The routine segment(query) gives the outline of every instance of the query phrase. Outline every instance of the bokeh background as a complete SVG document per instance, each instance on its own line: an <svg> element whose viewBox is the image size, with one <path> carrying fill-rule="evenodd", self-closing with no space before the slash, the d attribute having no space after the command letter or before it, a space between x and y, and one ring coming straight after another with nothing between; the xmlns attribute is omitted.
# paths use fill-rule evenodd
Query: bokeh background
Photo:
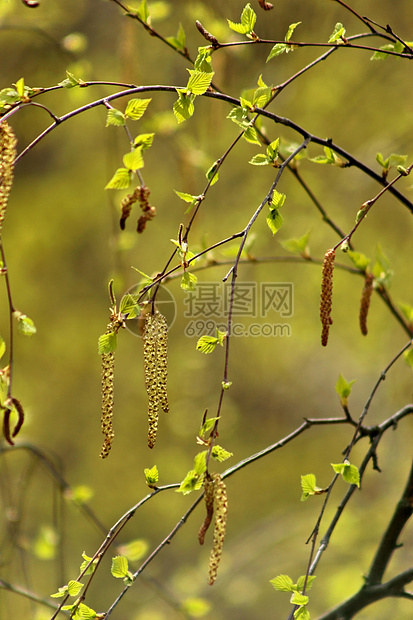
<svg viewBox="0 0 413 620"><path fill-rule="evenodd" d="M82 551L91 556L116 520L147 493L143 469L157 464L161 485L182 481L199 449L195 441L204 410L215 416L223 370L223 349L207 356L195 351L196 338L186 337L185 295L176 279L168 283L178 311L169 336L169 391L172 412L161 418L157 446L151 453L146 446L147 427L141 339L125 331L120 334L116 357L115 442L108 460L100 461L100 363L96 341L108 322L107 282L113 277L118 298L140 279L133 266L150 275L164 268L180 223L189 219L174 189L198 195L205 187L205 172L237 135L237 127L225 118L231 109L221 101L197 100L194 118L178 127L172 112L173 93L154 94L147 112L132 132L156 132L153 146L146 154L143 174L158 214L141 236L134 231L135 210L123 233L119 228L119 203L124 193L103 190L129 146L123 130L105 126L106 112L102 106L62 124L18 163L3 235L15 306L33 318L38 333L30 339L18 336L15 343L15 395L23 402L27 417L15 448L1 453L1 522L0 578L46 598L78 573ZM313 428L289 445L228 478L229 518L224 554L215 586L206 585L211 535L200 549L196 533L205 516L199 507L168 547L155 559L112 614L117 620L157 620L199 617L230 620L286 618L290 610L289 595L275 592L268 580L281 573L296 578L305 573L309 552L307 541L321 506L319 498L301 504L300 475L313 472L321 487L331 482L332 468L351 437L350 427ZM232 339L229 379L234 383L225 395L219 443L235 454L227 464L215 464L216 472L274 443L300 425L304 417L341 416L335 385L340 372L349 380L356 379L349 406L357 418L381 371L408 339L377 295L373 297L367 338L360 335L357 320L362 278L335 270L333 325L327 350L320 346L319 301L321 266L257 261L240 266L239 279L246 282L293 282L295 314L289 319L290 337ZM23 76L30 87L50 87L63 80L67 69L82 79L185 86L189 64L108 0L44 0L32 11L16 0L0 0L0 88L7 88ZM329 137L379 172L375 153L413 155L412 81L407 60L370 61L370 53L344 49L291 84L270 108L324 138ZM379 448L380 475L369 467L361 492L354 495L319 566L310 599L312 618L358 590L405 481L411 457L412 420L404 420L396 432L388 433ZM259 148L242 141L227 160L194 225L189 249L195 251L242 229L271 186L275 171L247 164ZM376 205L354 239L356 249L373 259L379 242L394 272L390 293L395 302L413 303L411 284L411 212L387 194ZM310 232L310 255L318 259L339 240L288 171L278 187L287 196L282 230L273 238L262 215L254 227L253 257L289 256L279 242ZM267 84L277 85L317 57L320 51L309 47L264 63L271 47L247 46L220 51L213 56L214 82L233 97L256 86L260 73ZM343 22L349 35L364 31L364 26L335 2L276 1L274 11L263 12L256 1L251 3L258 14L256 32L263 38L283 39L289 24L300 21L297 40L327 41L337 21ZM192 58L205 42L195 27L196 18L222 41L242 39L227 28L226 17L237 22L245 2L202 1L149 2L153 26L165 36L175 36L181 22ZM381 188L357 170L320 166L302 159L299 170L336 225L348 232L361 205ZM139 510L118 538L119 545L141 540L142 560L166 536L195 498L166 490ZM411 369L400 359L379 390L368 417L368 424L379 423L412 400ZM412 12L410 0L357 1L357 10L410 40ZM58 90L38 99L59 116L117 89L98 85L88 89ZM45 620L52 611L17 594L0 590L0 618ZM123 585L110 575L110 552L91 586L86 602L99 612L107 609ZM26 107L11 119L21 150L51 122L43 109ZM412 603L391 600L376 605L359 614L360 620L409 619ZM412 550L411 527L403 535L404 548L393 557L388 577L407 567ZM197 273L200 282L220 282L230 266L221 264ZM292 132L265 121L264 128L269 139L297 140ZM346 489L340 482L334 490L321 531L326 527ZM1 293L0 333L7 339L8 310L5 289ZM368 444L360 442L352 456L358 465ZM230 260L228 253L216 251L209 257L218 262ZM56 471L70 486L62 495ZM409 196L411 179L397 185ZM311 145L310 156L323 151ZM344 254L336 261L351 265ZM115 103L123 111L127 98Z"/></svg>

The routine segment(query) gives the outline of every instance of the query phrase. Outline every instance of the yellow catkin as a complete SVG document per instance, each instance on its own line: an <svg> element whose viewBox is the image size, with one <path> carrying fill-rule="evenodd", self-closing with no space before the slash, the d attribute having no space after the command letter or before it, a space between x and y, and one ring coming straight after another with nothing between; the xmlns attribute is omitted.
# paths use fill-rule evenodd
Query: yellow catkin
<svg viewBox="0 0 413 620"><path fill-rule="evenodd" d="M114 438L113 423L114 391L114 365L115 357L113 352L102 355L102 403L101 426L101 430L105 437L100 456L102 458L106 458L111 450L112 442ZM113 332L114 327L112 322L108 324L106 333Z"/></svg>
<svg viewBox="0 0 413 620"><path fill-rule="evenodd" d="M360 307L359 318L359 322L361 331L363 335L367 335L368 331L367 324L367 318L370 305L373 288L374 277L372 273L367 273L365 279L364 286L362 292Z"/></svg>
<svg viewBox="0 0 413 620"><path fill-rule="evenodd" d="M144 367L145 385L148 396L148 422L149 426L148 435L148 447L153 448L156 441L158 422L158 413L160 408L165 412L169 412L166 383L167 383L167 320L157 309L153 314L149 313L146 318L143 335Z"/></svg>
<svg viewBox="0 0 413 620"><path fill-rule="evenodd" d="M213 585L216 579L218 567L222 556L223 546L226 530L228 503L226 486L219 473L213 476L215 488L215 522L213 542L213 548L210 555L208 581L209 585Z"/></svg>
<svg viewBox="0 0 413 620"><path fill-rule="evenodd" d="M198 534L198 539L200 544L203 545L204 543L206 533L209 527L213 517L214 509L215 490L214 479L207 475L204 480L204 497L206 508L206 516L204 522L201 527Z"/></svg>
<svg viewBox="0 0 413 620"><path fill-rule="evenodd" d="M335 255L335 249L330 249L325 253L322 272L321 296L320 311L320 317L322 324L322 329L321 342L323 346L327 346L330 326L332 322L331 316L332 304L333 274Z"/></svg>
<svg viewBox="0 0 413 620"><path fill-rule="evenodd" d="M8 200L13 181L14 163L16 155L16 145L17 141L13 131L6 121L2 121L0 124L0 234L5 216Z"/></svg>

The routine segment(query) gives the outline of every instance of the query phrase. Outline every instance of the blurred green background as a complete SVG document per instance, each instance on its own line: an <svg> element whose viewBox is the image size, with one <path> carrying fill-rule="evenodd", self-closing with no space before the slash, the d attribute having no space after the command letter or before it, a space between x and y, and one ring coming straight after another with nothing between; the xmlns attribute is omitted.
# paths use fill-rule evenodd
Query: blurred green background
<svg viewBox="0 0 413 620"><path fill-rule="evenodd" d="M120 333L116 362L114 445L108 460L100 461L100 362L96 344L108 321L107 281L113 276L118 299L140 279L133 266L150 275L163 269L186 208L173 189L198 195L205 187L205 171L226 149L239 131L226 117L230 110L226 103L198 98L194 117L178 127L172 113L173 93L155 94L143 119L130 127L134 134L155 131L154 145L146 154L143 175L158 213L140 237L135 233L136 207L123 233L118 227L120 193L103 190L129 147L123 130L105 126L106 112L102 106L62 124L19 162L2 235L15 305L34 320L38 331L32 339L16 337L14 392L25 406L26 420L15 448L1 455L1 519L0 578L46 597L77 575L83 551L92 556L105 536L66 493L63 501L47 465L26 448L32 445L49 457L66 480L106 529L148 492L142 469L158 465L161 485L182 481L199 449L195 441L205 408L214 417L223 373L223 349L206 356L195 350L196 338L186 337L185 294L176 279L167 284L177 303L177 316L169 336L169 378L170 414L161 418L157 445L151 453L147 448L147 397L144 389L141 340L127 332ZM352 434L350 427L313 428L293 442L228 479L229 517L223 560L213 589L206 584L211 533L202 549L197 542L197 531L205 516L199 507L166 550L156 557L111 616L120 620L156 620L197 617L238 620L287 618L290 597L274 591L269 580L282 572L295 579L306 571L309 537L321 506L319 498L300 504L300 475L313 472L320 486L326 486ZM333 325L327 350L320 346L319 299L321 268L312 264L260 263L241 265L238 278L246 282L293 282L295 314L289 319L290 337L232 339L229 378L234 383L225 396L219 442L235 455L225 465L213 464L217 472L281 439L308 417L341 416L341 408L334 387L340 372L347 380L356 379L349 406L357 418L377 378L408 339L377 295L373 297L367 338L360 335L357 321L362 279L337 269L334 280ZM51 87L64 79L66 69L82 79L185 86L189 64L122 12L113 2L101 0L44 0L32 11L16 0L0 0L0 88L6 88L23 76L30 87ZM343 49L291 84L269 108L323 138L329 137L380 173L376 152L412 155L412 83L408 62L394 59L371 63L370 53ZM319 566L310 599L312 618L357 591L404 485L411 455L412 420L404 420L397 432L386 435L379 447L380 474L368 467L361 492L354 495ZM212 187L191 232L190 249L194 251L241 230L267 193L275 171L247 164L259 148L242 141L223 165L218 183ZM413 304L411 285L411 213L387 194L376 205L354 238L355 248L373 259L379 242L395 271L390 292L395 301ZM220 51L213 55L214 83L233 96L256 86L260 73L267 84L279 84L320 55L316 48L304 48L264 64L271 47L249 46ZM339 240L288 171L277 188L287 194L282 230L273 238L262 215L254 227L253 256L289 256L279 242L310 232L310 254L318 259ZM334 2L288 0L267 13L251 2L258 15L256 31L262 38L283 39L290 23L301 21L296 40L327 41L337 21L343 22L350 36L366 28ZM245 2L194 1L149 2L153 26L165 36L175 36L181 22L192 58L205 41L194 26L196 18L222 41L242 39L227 28L225 17L237 22ZM338 227L348 232L362 203L381 189L358 170L321 166L302 160L299 171ZM140 538L150 552L170 531L195 498L166 490L143 507L120 534L118 545ZM383 421L412 399L411 369L400 359L378 392L368 417L369 425ZM412 40L410 0L357 1L357 10ZM38 99L59 116L117 89L98 85L92 88L54 91ZM41 108L25 107L10 120L17 135L19 152L51 122ZM108 608L122 585L110 575L108 552L85 602L100 612ZM52 612L20 596L0 590L1 619L48 619ZM359 613L360 620L408 619L410 603L390 600ZM387 576L407 567L412 545L408 530ZM230 267L217 265L197 274L200 282L220 282ZM263 122L268 138L298 139L290 130ZM335 487L324 522L326 527L346 489L343 482ZM1 298L0 334L7 338L8 312L5 289ZM360 441L351 459L358 465L368 447ZM223 252L213 251L214 261L230 260ZM409 177L397 186L406 194L411 184ZM311 144L311 157L323 151ZM114 104L123 111L127 97ZM336 261L351 265L344 254Z"/></svg>

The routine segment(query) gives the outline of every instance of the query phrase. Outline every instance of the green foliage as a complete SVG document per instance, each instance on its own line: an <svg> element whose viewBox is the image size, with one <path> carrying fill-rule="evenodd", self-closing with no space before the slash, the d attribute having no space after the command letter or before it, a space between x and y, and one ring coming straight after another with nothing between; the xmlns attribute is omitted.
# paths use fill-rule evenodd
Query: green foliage
<svg viewBox="0 0 413 620"><path fill-rule="evenodd" d="M279 145L279 138L269 144L266 150L266 154L258 154L253 157L249 162L250 164L255 165L275 165L278 159Z"/></svg>
<svg viewBox="0 0 413 620"><path fill-rule="evenodd" d="M390 263L383 251L380 244L377 244L376 251L376 261L372 269L372 272L375 278L376 284L377 285L381 284L388 287L391 283L393 276L393 272L390 268Z"/></svg>
<svg viewBox="0 0 413 620"><path fill-rule="evenodd" d="M309 256L308 243L310 233L308 232L300 238L292 238L288 240L280 241L281 246L287 251L295 254L299 254L306 258Z"/></svg>
<svg viewBox="0 0 413 620"><path fill-rule="evenodd" d="M196 275L187 271L185 271L181 279L180 285L183 290L188 291L190 292L195 290L197 283L198 279Z"/></svg>
<svg viewBox="0 0 413 620"><path fill-rule="evenodd" d="M408 350L404 352L404 358L407 364L413 369L413 348L409 348Z"/></svg>
<svg viewBox="0 0 413 620"><path fill-rule="evenodd" d="M86 571L84 573L85 577L86 576L94 573L98 560L98 558L92 561L92 557L87 556L84 551L82 554L83 561L80 566L80 572ZM89 567L86 569L87 565Z"/></svg>
<svg viewBox="0 0 413 620"><path fill-rule="evenodd" d="M317 495L321 494L326 492L326 489L319 488L316 484L316 478L314 474L301 475L301 486L302 490L301 501L306 501L310 496Z"/></svg>
<svg viewBox="0 0 413 620"><path fill-rule="evenodd" d="M296 22L298 23L293 23L289 26L286 34L284 39L286 43L278 43L274 45L269 54L266 60L266 63L273 58L279 56L284 53L288 53L294 50L297 46L289 44L289 42L293 34L295 29L298 25L303 22Z"/></svg>
<svg viewBox="0 0 413 620"><path fill-rule="evenodd" d="M72 605L67 605L62 607L62 610L70 612L70 617L74 620L92 620L98 617L96 612L92 609L86 605L82 603L75 603Z"/></svg>
<svg viewBox="0 0 413 620"><path fill-rule="evenodd" d="M274 190L268 214L266 220L271 232L275 235L281 227L283 223L283 218L279 211L279 210L283 205L286 198L285 194L280 193Z"/></svg>
<svg viewBox="0 0 413 620"><path fill-rule="evenodd" d="M362 253L351 250L347 250L347 254L355 266L355 267L361 271L365 272L371 261L370 259L363 254Z"/></svg>
<svg viewBox="0 0 413 620"><path fill-rule="evenodd" d="M181 23L180 22L176 37L170 36L172 37L167 37L166 40L171 44L178 50L182 52L185 52L186 48L186 35Z"/></svg>
<svg viewBox="0 0 413 620"><path fill-rule="evenodd" d="M131 562L136 562L142 559L146 554L148 550L149 546L147 541L141 538L132 540L128 543L123 544L118 547L119 552L124 556Z"/></svg>
<svg viewBox="0 0 413 620"><path fill-rule="evenodd" d="M125 117L135 121L140 119L142 117L151 101L151 98L145 99L134 98L128 101L125 111Z"/></svg>
<svg viewBox="0 0 413 620"><path fill-rule="evenodd" d="M328 43L342 42L343 39L345 35L346 30L343 25L342 23L338 22L335 26L333 31L329 38Z"/></svg>
<svg viewBox="0 0 413 620"><path fill-rule="evenodd" d="M304 585L306 585L306 591L311 589L315 576L301 576L296 583L287 575L279 575L270 581L276 591L291 592L290 604L299 605L298 609L294 613L294 618L298 618L301 620L309 620L310 615L306 607L309 601L309 597L303 594Z"/></svg>
<svg viewBox="0 0 413 620"><path fill-rule="evenodd" d="M50 595L53 598L60 598L66 596L67 594L71 596L77 596L83 588L84 584L74 580L70 580L67 585L58 588L58 592Z"/></svg>
<svg viewBox="0 0 413 620"><path fill-rule="evenodd" d="M358 469L355 465L350 464L349 460L345 460L343 463L335 464L331 464L331 465L336 473L342 475L343 479L349 484L354 484L358 487L360 487L360 477Z"/></svg>
<svg viewBox="0 0 413 620"><path fill-rule="evenodd" d="M116 350L117 346L117 334L114 332L110 332L101 335L98 340L98 351L99 355L106 355L112 353Z"/></svg>
<svg viewBox="0 0 413 620"><path fill-rule="evenodd" d="M106 127L111 126L124 126L126 123L125 115L119 110L114 108L110 108L107 113L106 123Z"/></svg>
<svg viewBox="0 0 413 620"><path fill-rule="evenodd" d="M126 189L130 186L131 182L132 176L131 170L127 168L118 168L113 176L110 180L105 187L105 189Z"/></svg>
<svg viewBox="0 0 413 620"><path fill-rule="evenodd" d="M383 60L389 56L388 52L393 52L401 54L404 50L404 45L399 40L394 43L387 43L379 48L383 51L375 51L370 59L373 60ZM408 45L412 45L412 43L407 41Z"/></svg>
<svg viewBox="0 0 413 620"><path fill-rule="evenodd" d="M197 350L203 353L208 354L213 352L218 344L223 345L224 341L227 336L227 332L221 332L217 327L216 333L218 333L216 337L205 335L201 336L198 341L196 347Z"/></svg>
<svg viewBox="0 0 413 620"><path fill-rule="evenodd" d="M215 460L219 462L223 462L233 456L233 453L230 452L218 445L214 445L213 449L212 450L211 455Z"/></svg>
<svg viewBox="0 0 413 620"><path fill-rule="evenodd" d="M144 473L146 482L149 487L152 487L158 483L159 477L159 473L156 465L154 465L151 469L147 468L144 469Z"/></svg>
<svg viewBox="0 0 413 620"><path fill-rule="evenodd" d="M244 34L252 38L253 31L257 17L256 13L254 11L249 3L244 7L244 8L241 14L240 23L235 23L228 19L227 20L229 27L234 31L240 34Z"/></svg>
<svg viewBox="0 0 413 620"><path fill-rule="evenodd" d="M320 164L325 164L334 165L339 167L343 167L344 165L343 161L335 154L332 148L325 146L324 149L324 155L319 155L315 157L308 159L312 162Z"/></svg>
<svg viewBox="0 0 413 620"><path fill-rule="evenodd" d="M2 358L6 350L6 344L4 340L0 334L0 359Z"/></svg>
<svg viewBox="0 0 413 620"><path fill-rule="evenodd" d="M129 570L128 561L126 557L120 555L112 558L111 569L111 573L114 577L119 579L123 579L127 585L131 585L134 579L132 574Z"/></svg>
<svg viewBox="0 0 413 620"><path fill-rule="evenodd" d="M352 386L355 382L355 380L348 382L344 379L344 377L340 374L336 384L335 389L339 396L342 406L347 406L348 398L351 392Z"/></svg>
<svg viewBox="0 0 413 620"><path fill-rule="evenodd" d="M13 313L14 317L18 320L18 331L26 336L31 336L35 334L37 330L32 319L16 309Z"/></svg>

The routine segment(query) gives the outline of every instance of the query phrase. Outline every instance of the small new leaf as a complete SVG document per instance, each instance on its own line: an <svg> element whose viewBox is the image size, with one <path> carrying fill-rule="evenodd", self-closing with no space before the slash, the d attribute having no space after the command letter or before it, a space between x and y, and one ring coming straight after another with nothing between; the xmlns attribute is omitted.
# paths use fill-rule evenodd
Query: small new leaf
<svg viewBox="0 0 413 620"><path fill-rule="evenodd" d="M241 17L240 23L235 23L228 19L228 24L231 29L236 32L242 34L251 34L253 31L257 16L253 10L249 2L244 8L242 12Z"/></svg>
<svg viewBox="0 0 413 620"><path fill-rule="evenodd" d="M306 591L310 590L314 581L316 578L316 576L307 576L307 581L305 575L302 576L301 575L297 581L297 582L296 586L298 591L300 592L304 589L304 585L306 582Z"/></svg>
<svg viewBox="0 0 413 620"><path fill-rule="evenodd" d="M280 575L275 578L269 581L277 591L291 592L295 592L295 585L292 579L287 575Z"/></svg>
<svg viewBox="0 0 413 620"><path fill-rule="evenodd" d="M281 227L283 222L283 218L282 216L276 208L271 208L269 213L267 216L266 220L269 227L274 236Z"/></svg>
<svg viewBox="0 0 413 620"><path fill-rule="evenodd" d="M336 24L332 34L331 35L328 41L328 43L334 43L340 40L344 37L346 30L343 26L343 24L339 22Z"/></svg>
<svg viewBox="0 0 413 620"><path fill-rule="evenodd" d="M186 270L182 277L180 286L183 290L188 291L194 291L196 287L197 283L197 276L194 274L190 273Z"/></svg>
<svg viewBox="0 0 413 620"><path fill-rule="evenodd" d="M367 268L370 263L370 259L363 254L361 253L350 250L349 251L348 249L347 254L357 269L364 272Z"/></svg>
<svg viewBox="0 0 413 620"><path fill-rule="evenodd" d="M134 139L134 143L135 147L141 146L143 151L144 150L148 149L152 145L155 133L143 133L145 134L140 134Z"/></svg>
<svg viewBox="0 0 413 620"><path fill-rule="evenodd" d="M179 124L189 119L193 115L194 111L194 106L193 102L195 97L193 94L189 95L187 94L185 89L183 90L177 89L178 94L179 98L173 105L173 112Z"/></svg>
<svg viewBox="0 0 413 620"><path fill-rule="evenodd" d="M116 578L123 578L128 577L128 561L126 557L122 556L117 556L112 559L111 570L111 574Z"/></svg>
<svg viewBox="0 0 413 620"><path fill-rule="evenodd" d="M6 345L4 340L0 335L0 360L4 354L6 349Z"/></svg>
<svg viewBox="0 0 413 620"><path fill-rule="evenodd" d="M294 604L295 605L305 605L309 602L309 597L305 595L303 595L299 592L295 590L290 599L290 603Z"/></svg>
<svg viewBox="0 0 413 620"><path fill-rule="evenodd" d="M142 99L134 98L136 99L131 99L128 103L126 107L125 113L125 117L129 118L132 120L138 120L142 117L146 110L152 98L146 99Z"/></svg>
<svg viewBox="0 0 413 620"><path fill-rule="evenodd" d="M413 348L411 348L409 349L403 353L406 363L413 369Z"/></svg>
<svg viewBox="0 0 413 620"><path fill-rule="evenodd" d="M219 462L222 462L228 459L234 455L230 452L218 445L217 445L213 447L211 454L212 457Z"/></svg>
<svg viewBox="0 0 413 620"><path fill-rule="evenodd" d="M118 168L115 173L111 179L104 188L107 189L125 189L129 187L131 182L131 171L126 168Z"/></svg>
<svg viewBox="0 0 413 620"><path fill-rule="evenodd" d="M206 335L200 337L195 348L199 351L206 354L212 353L216 347L219 342L218 338Z"/></svg>
<svg viewBox="0 0 413 620"><path fill-rule="evenodd" d="M31 336L35 334L37 330L32 319L19 311L14 311L14 315L17 319L18 323L18 331L24 335Z"/></svg>
<svg viewBox="0 0 413 620"><path fill-rule="evenodd" d="M106 127L111 126L109 125L118 126L124 126L126 121L125 120L125 115L119 110L112 108L108 110L106 122Z"/></svg>
<svg viewBox="0 0 413 620"><path fill-rule="evenodd" d="M308 254L308 247L309 233L306 234L299 238L294 238L284 241L280 241L281 246L287 251L305 256L309 255Z"/></svg>
<svg viewBox="0 0 413 620"><path fill-rule="evenodd" d="M291 38L293 33L297 26L301 24L303 22L296 22L298 23L294 23L290 24L286 35L285 37L285 41L288 42L289 42Z"/></svg>
<svg viewBox="0 0 413 620"><path fill-rule="evenodd" d="M344 377L340 374L336 384L335 389L339 396L342 406L347 406L348 398L351 392L352 386L355 382L355 380L348 382L344 379Z"/></svg>
<svg viewBox="0 0 413 620"><path fill-rule="evenodd" d="M80 84L80 80L79 80L71 73L67 71L66 72L66 79L59 83L58 86L61 86L68 89L78 86Z"/></svg>
<svg viewBox="0 0 413 620"><path fill-rule="evenodd" d="M191 93L195 95L201 95L205 93L208 89L213 78L214 72L204 72L188 69L190 76L186 88L188 94Z"/></svg>
<svg viewBox="0 0 413 620"><path fill-rule="evenodd" d="M335 464L330 463L336 473L342 475L343 479L349 484L353 484L360 488L360 477L358 469L355 465L350 464L349 460L345 460L343 463Z"/></svg>
<svg viewBox="0 0 413 620"><path fill-rule="evenodd" d="M218 180L219 179L219 175L217 171L219 163L218 161L215 161L206 173L206 177L208 181L210 181L211 186L215 184Z"/></svg>
<svg viewBox="0 0 413 620"><path fill-rule="evenodd" d="M116 350L117 346L117 334L114 332L111 332L103 334L99 337L98 344L98 351L99 355L106 355L112 353Z"/></svg>
<svg viewBox="0 0 413 620"><path fill-rule="evenodd" d="M84 584L74 580L70 580L67 585L69 595L72 596L77 596L82 589Z"/></svg>
<svg viewBox="0 0 413 620"><path fill-rule="evenodd" d="M310 614L307 609L306 606L300 606L294 613L294 619L297 620L310 620Z"/></svg>
<svg viewBox="0 0 413 620"><path fill-rule="evenodd" d="M151 469L147 468L144 469L144 473L146 482L148 486L152 487L158 483L159 477L159 473L156 465L154 465Z"/></svg>
<svg viewBox="0 0 413 620"><path fill-rule="evenodd" d="M123 163L126 169L130 171L134 171L140 169L144 166L144 162L142 152L143 146L138 146L132 152L126 153L123 157Z"/></svg>
<svg viewBox="0 0 413 620"><path fill-rule="evenodd" d="M310 496L323 493L326 491L320 488L316 485L316 477L312 474L308 474L301 477L301 482L302 492L301 501L305 501Z"/></svg>

